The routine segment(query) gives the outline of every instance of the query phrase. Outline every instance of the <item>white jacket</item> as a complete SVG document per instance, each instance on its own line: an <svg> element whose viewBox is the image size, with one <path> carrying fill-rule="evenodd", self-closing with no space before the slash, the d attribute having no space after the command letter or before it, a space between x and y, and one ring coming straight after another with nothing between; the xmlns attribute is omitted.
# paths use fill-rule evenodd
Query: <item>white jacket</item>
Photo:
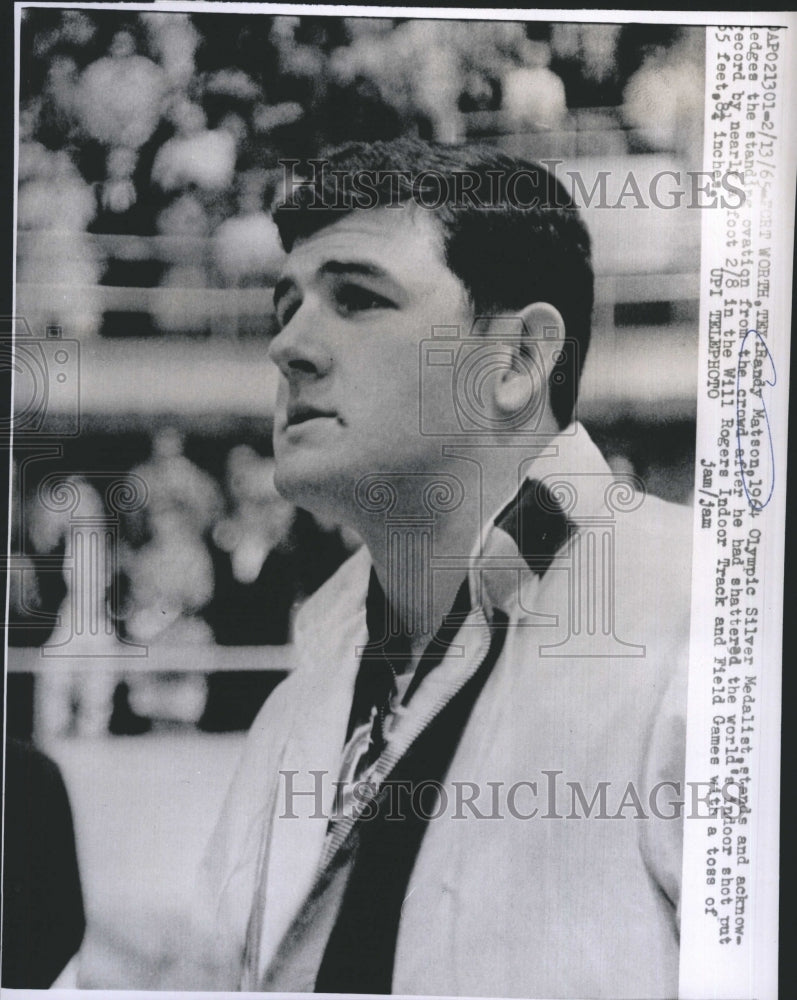
<svg viewBox="0 0 797 1000"><path fill-rule="evenodd" d="M512 627L458 744L445 784L451 804L474 782L481 791L475 801L482 818L454 805L427 826L402 910L393 974L393 993L460 996L657 998L677 996L682 825L672 800L689 799L682 787L692 521L690 511L612 484L610 470L581 426L575 435L557 438L559 455L534 461L528 475L547 484L575 527L541 579L527 570L507 610ZM367 550L359 550L304 607L296 627L294 670L270 697L254 723L202 870L204 891L224 988L258 989L265 971L280 956L280 943L313 883L323 846L358 667L355 651L367 642L364 606L371 564ZM462 628L456 641L469 656L481 641L479 628ZM285 771L291 771L294 791L321 790L321 811L316 795L293 796L287 809ZM603 567L605 588L592 616L592 601ZM312 979L289 988L312 991ZM601 787L607 804L600 819ZM580 786L583 802L568 781Z"/></svg>

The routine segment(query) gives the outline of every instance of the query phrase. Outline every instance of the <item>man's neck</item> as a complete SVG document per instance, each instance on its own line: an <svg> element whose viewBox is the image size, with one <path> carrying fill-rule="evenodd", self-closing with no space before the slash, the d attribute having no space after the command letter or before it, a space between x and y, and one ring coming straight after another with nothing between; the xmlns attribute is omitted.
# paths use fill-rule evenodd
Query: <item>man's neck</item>
<svg viewBox="0 0 797 1000"><path fill-rule="evenodd" d="M550 438L537 447L462 449L460 460L451 462L446 471L426 477L403 477L411 483L402 482L402 476L385 477L398 492L395 502L388 512L364 518L358 529L370 551L376 574L387 599L391 631L404 635L409 645L414 666L451 608L467 571L470 557L485 525L516 493L531 459L548 446Z"/></svg>
<svg viewBox="0 0 797 1000"><path fill-rule="evenodd" d="M414 668L433 636L439 629L445 616L451 609L466 572L465 566L434 572L429 563L429 555L432 550L432 538L421 529L404 529L398 537L394 535L397 548L386 553L383 545L377 561L372 550L375 572L385 594L388 606L387 625L393 634L401 634L409 645L410 669ZM469 553L475 540L475 535L462 538L462 544L445 547L444 532L434 531L433 543L435 553Z"/></svg>

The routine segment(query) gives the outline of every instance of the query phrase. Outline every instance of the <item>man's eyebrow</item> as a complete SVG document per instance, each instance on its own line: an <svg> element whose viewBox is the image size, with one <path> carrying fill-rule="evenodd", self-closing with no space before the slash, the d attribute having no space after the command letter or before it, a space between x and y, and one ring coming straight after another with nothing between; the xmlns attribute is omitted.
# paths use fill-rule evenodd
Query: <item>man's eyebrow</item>
<svg viewBox="0 0 797 1000"><path fill-rule="evenodd" d="M400 303L406 302L408 297L406 289L400 279L396 278L387 270L379 265L359 260L329 260L320 267L319 272L322 276L357 276L379 280L386 293Z"/></svg>
<svg viewBox="0 0 797 1000"><path fill-rule="evenodd" d="M400 285L385 269L377 265L357 260L328 260L319 267L318 274L322 276L358 275L364 277L380 279L392 285L394 294L403 297ZM273 300L276 308L281 298L296 287L296 283L290 276L285 276L276 282L273 293Z"/></svg>
<svg viewBox="0 0 797 1000"><path fill-rule="evenodd" d="M359 261L341 261L333 260L325 263L320 269L320 273L332 275L349 274L355 274L368 277L386 278L390 277L387 271L379 266Z"/></svg>

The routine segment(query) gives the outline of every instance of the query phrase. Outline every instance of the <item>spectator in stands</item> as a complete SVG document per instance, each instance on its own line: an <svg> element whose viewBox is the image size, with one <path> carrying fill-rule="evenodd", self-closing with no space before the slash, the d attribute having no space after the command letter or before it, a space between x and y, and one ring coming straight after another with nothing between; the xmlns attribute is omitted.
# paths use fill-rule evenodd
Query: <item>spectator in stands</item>
<svg viewBox="0 0 797 1000"><path fill-rule="evenodd" d="M195 72L195 55L201 36L193 24L190 15L171 12L165 17L159 12L144 12L139 15L146 30L151 48L157 55L167 81L169 91L184 91L189 87Z"/></svg>
<svg viewBox="0 0 797 1000"><path fill-rule="evenodd" d="M264 200L269 178L264 170L256 168L239 174L236 182L237 196L237 212L219 225L213 236L213 252L215 263L224 283L235 287L262 284L275 277L284 257L277 229L270 214L265 207Z"/></svg>
<svg viewBox="0 0 797 1000"><path fill-rule="evenodd" d="M205 115L201 107L182 97L176 101L171 110L170 116L176 127L176 135L165 143L156 156L152 169L152 180L165 191L176 191L192 185L209 192L217 192L227 190L233 181L238 137L232 128L221 127L213 130L207 128Z"/></svg>
<svg viewBox="0 0 797 1000"><path fill-rule="evenodd" d="M96 206L92 189L81 177L66 151L49 152L37 143L24 143L20 150L20 173L25 182L21 184L18 202L18 223L20 230L26 230L17 273L18 285L17 307L40 337L47 325L61 326L65 337L83 339L93 336L99 328L101 316L96 288L101 272L99 259L86 234L86 229L95 214ZM58 294L53 293L52 286L57 286Z"/></svg>
<svg viewBox="0 0 797 1000"><path fill-rule="evenodd" d="M120 550L120 563L125 583L124 605L120 613L128 637L135 641L146 642L167 638L193 644L210 641L210 632L198 612L208 604L213 594L212 562L204 537L222 510L222 496L214 479L183 455L183 437L175 427L164 427L153 437L153 457L130 472L146 485L148 503L128 521L128 543Z"/></svg>
<svg viewBox="0 0 797 1000"><path fill-rule="evenodd" d="M215 588L213 601L206 613L219 644L281 644L289 641L292 615L296 608L329 578L359 543L331 520L320 522L306 511L298 510L279 495L274 484L274 458L262 458L248 445L238 445L231 450L227 459L226 490L230 503L229 515L215 523L212 532L215 568Z"/></svg>
<svg viewBox="0 0 797 1000"><path fill-rule="evenodd" d="M359 543L333 523L319 524L313 516L282 499L274 487L274 458L263 458L247 445L233 447L227 459L226 489L231 505L230 515L213 526L214 596L205 614L220 645L280 645L289 642L295 610L336 571ZM208 700L200 726L213 732L248 728L279 677L251 671L218 671L208 676Z"/></svg>
<svg viewBox="0 0 797 1000"><path fill-rule="evenodd" d="M629 80L624 92L623 115L627 124L636 131L631 135L638 149L659 151L674 149L692 165L701 163L703 126L702 116L704 100L702 90L694 85L694 80L702 72L704 40L701 35L691 32L683 33L670 47L662 44L650 46L644 62Z"/></svg>
<svg viewBox="0 0 797 1000"><path fill-rule="evenodd" d="M166 77L161 67L147 57L136 53L136 43L132 34L124 29L114 35L107 55L90 64L82 73L76 87L74 102L75 111L85 132L111 150L121 146L129 155L116 158L115 164L117 168L123 163L128 166L127 176L132 177L138 150L154 133L162 114L167 85Z"/></svg>
<svg viewBox="0 0 797 1000"><path fill-rule="evenodd" d="M551 130L564 125L567 113L564 84L560 78L549 69L550 48L546 43L526 41L522 58L515 63L506 67L501 82L503 98L501 108L505 126L511 131Z"/></svg>
<svg viewBox="0 0 797 1000"><path fill-rule="evenodd" d="M210 233L211 225L207 210L196 191L185 191L177 196L157 217L156 229L162 235L183 240L184 256L180 262L169 264L164 268L159 284L169 294L163 294L152 306L151 314L157 330L163 334L204 335L212 326L205 310L198 308L193 290L209 287L210 281L205 252L202 248Z"/></svg>

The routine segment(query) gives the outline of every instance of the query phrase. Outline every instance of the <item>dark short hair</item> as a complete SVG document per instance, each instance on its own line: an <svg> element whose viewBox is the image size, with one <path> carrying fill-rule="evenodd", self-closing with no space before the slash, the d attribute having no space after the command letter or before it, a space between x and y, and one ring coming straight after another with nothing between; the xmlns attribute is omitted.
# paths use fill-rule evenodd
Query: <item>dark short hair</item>
<svg viewBox="0 0 797 1000"><path fill-rule="evenodd" d="M472 145L448 146L415 139L404 138L370 143L354 142L322 153L316 160L282 162L293 181L272 210L285 250L290 251L295 241L308 237L351 211L413 203L434 212L441 225L445 263L466 289L477 317L520 310L530 302L545 301L558 309L564 319L567 342L551 376L550 399L555 418L562 427L571 419L590 336L593 290L589 234L569 193L553 174L541 164L508 155L488 146Z"/></svg>

